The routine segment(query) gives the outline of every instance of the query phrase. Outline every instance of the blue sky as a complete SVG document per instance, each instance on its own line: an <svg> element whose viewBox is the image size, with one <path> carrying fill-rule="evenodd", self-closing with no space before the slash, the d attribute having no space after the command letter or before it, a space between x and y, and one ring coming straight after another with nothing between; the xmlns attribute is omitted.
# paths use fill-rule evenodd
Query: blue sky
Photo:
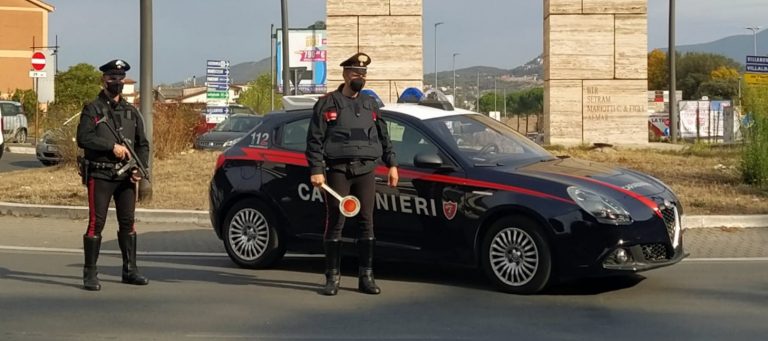
<svg viewBox="0 0 768 341"><path fill-rule="evenodd" d="M196 74L203 74L206 59L228 59L233 63L259 60L269 56L270 48L269 32L271 24L280 25L280 0L154 0L155 56L154 83L179 81ZM440 21L446 23L438 28L438 70L450 70L452 53L461 53L456 59L457 68L480 65L504 68L512 68L526 62L542 52L543 0L424 0L424 70L428 73L433 71L434 23ZM49 25L50 42L57 35L61 46L59 65L62 70L81 61L98 66L113 58L125 58L132 66L133 79L138 77L139 39L139 0L46 0L57 8L50 16ZM677 44L702 43L737 34L752 34L744 28L753 25L768 27L768 0L677 0ZM649 47L667 47L668 0L649 0ZM325 17L325 0L289 0L290 27L305 27ZM761 55L768 51L767 47L759 47Z"/></svg>

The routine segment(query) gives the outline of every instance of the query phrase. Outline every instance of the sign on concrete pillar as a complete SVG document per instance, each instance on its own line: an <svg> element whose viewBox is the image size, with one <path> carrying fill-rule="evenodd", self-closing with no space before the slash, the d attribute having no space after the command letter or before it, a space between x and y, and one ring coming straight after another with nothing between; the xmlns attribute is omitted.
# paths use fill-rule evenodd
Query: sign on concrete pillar
<svg viewBox="0 0 768 341"><path fill-rule="evenodd" d="M596 143L629 144L642 144L648 142L647 111L647 0L545 0L544 61L545 96L543 125L546 143L567 145Z"/></svg>

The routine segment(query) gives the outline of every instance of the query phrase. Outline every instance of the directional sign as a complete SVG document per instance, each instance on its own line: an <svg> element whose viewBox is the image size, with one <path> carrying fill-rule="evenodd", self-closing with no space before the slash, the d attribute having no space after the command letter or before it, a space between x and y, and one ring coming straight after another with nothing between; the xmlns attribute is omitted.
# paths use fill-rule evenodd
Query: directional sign
<svg viewBox="0 0 768 341"><path fill-rule="evenodd" d="M44 71L29 71L29 77L32 78L43 78L47 77L47 73Z"/></svg>
<svg viewBox="0 0 768 341"><path fill-rule="evenodd" d="M751 64L762 65L768 65L768 56L747 56L746 59L746 63L747 65Z"/></svg>
<svg viewBox="0 0 768 341"><path fill-rule="evenodd" d="M228 97L228 92L226 91L208 91L206 97L209 99L227 99Z"/></svg>
<svg viewBox="0 0 768 341"><path fill-rule="evenodd" d="M214 75L214 76L221 75L229 75L230 71L229 69L208 68L207 68L207 76Z"/></svg>
<svg viewBox="0 0 768 341"><path fill-rule="evenodd" d="M753 85L768 86L768 74L755 74L745 73L744 76L745 82L750 85Z"/></svg>
<svg viewBox="0 0 768 341"><path fill-rule="evenodd" d="M46 64L46 59L44 54L40 52L35 52L32 56L31 63L34 70L39 71L43 70Z"/></svg>
<svg viewBox="0 0 768 341"><path fill-rule="evenodd" d="M208 83L207 86L207 88L209 92L214 91L226 91L229 89L229 85L228 84Z"/></svg>
<svg viewBox="0 0 768 341"><path fill-rule="evenodd" d="M208 106L210 107L206 107L206 110L207 114L226 114L229 112L229 108L226 106Z"/></svg>
<svg viewBox="0 0 768 341"><path fill-rule="evenodd" d="M746 70L747 72L758 73L768 73L768 65L751 64L747 64L746 66Z"/></svg>
<svg viewBox="0 0 768 341"><path fill-rule="evenodd" d="M212 68L229 68L230 64L230 62L225 60L208 60L207 63L207 67Z"/></svg>
<svg viewBox="0 0 768 341"><path fill-rule="evenodd" d="M206 76L206 81L210 83L222 83L229 84L230 82L230 78L227 76Z"/></svg>

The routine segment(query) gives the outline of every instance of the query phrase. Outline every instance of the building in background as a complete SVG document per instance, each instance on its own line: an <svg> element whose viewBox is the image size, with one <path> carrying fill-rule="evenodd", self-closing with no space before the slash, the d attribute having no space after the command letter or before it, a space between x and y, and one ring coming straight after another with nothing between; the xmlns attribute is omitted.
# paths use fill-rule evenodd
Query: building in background
<svg viewBox="0 0 768 341"><path fill-rule="evenodd" d="M34 82L28 73L32 70L31 59L33 52L32 46L49 46L48 35L48 14L54 11L54 7L42 1L36 0L0 0L0 97L6 97L17 89L27 90L34 89ZM47 77L39 79L38 87L39 101L44 102L53 100L53 78L55 74L55 57L50 49L36 49L46 55L46 66L42 71L46 72Z"/></svg>

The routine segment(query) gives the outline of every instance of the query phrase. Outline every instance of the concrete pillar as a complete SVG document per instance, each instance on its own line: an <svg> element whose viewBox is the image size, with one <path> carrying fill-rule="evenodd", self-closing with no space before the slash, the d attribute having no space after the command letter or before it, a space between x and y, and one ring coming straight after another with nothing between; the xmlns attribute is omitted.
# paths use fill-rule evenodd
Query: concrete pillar
<svg viewBox="0 0 768 341"><path fill-rule="evenodd" d="M327 0L326 8L328 89L333 90L343 82L339 63L357 52L364 52L371 57L372 62L369 66L366 88L374 90L385 102L396 102L399 93L408 87L422 87L423 71L423 55L422 0Z"/></svg>
<svg viewBox="0 0 768 341"><path fill-rule="evenodd" d="M544 74L545 88L543 125L546 143L567 145L588 144L599 142L617 144L644 144L648 142L647 108L647 0L544 0Z"/></svg>

